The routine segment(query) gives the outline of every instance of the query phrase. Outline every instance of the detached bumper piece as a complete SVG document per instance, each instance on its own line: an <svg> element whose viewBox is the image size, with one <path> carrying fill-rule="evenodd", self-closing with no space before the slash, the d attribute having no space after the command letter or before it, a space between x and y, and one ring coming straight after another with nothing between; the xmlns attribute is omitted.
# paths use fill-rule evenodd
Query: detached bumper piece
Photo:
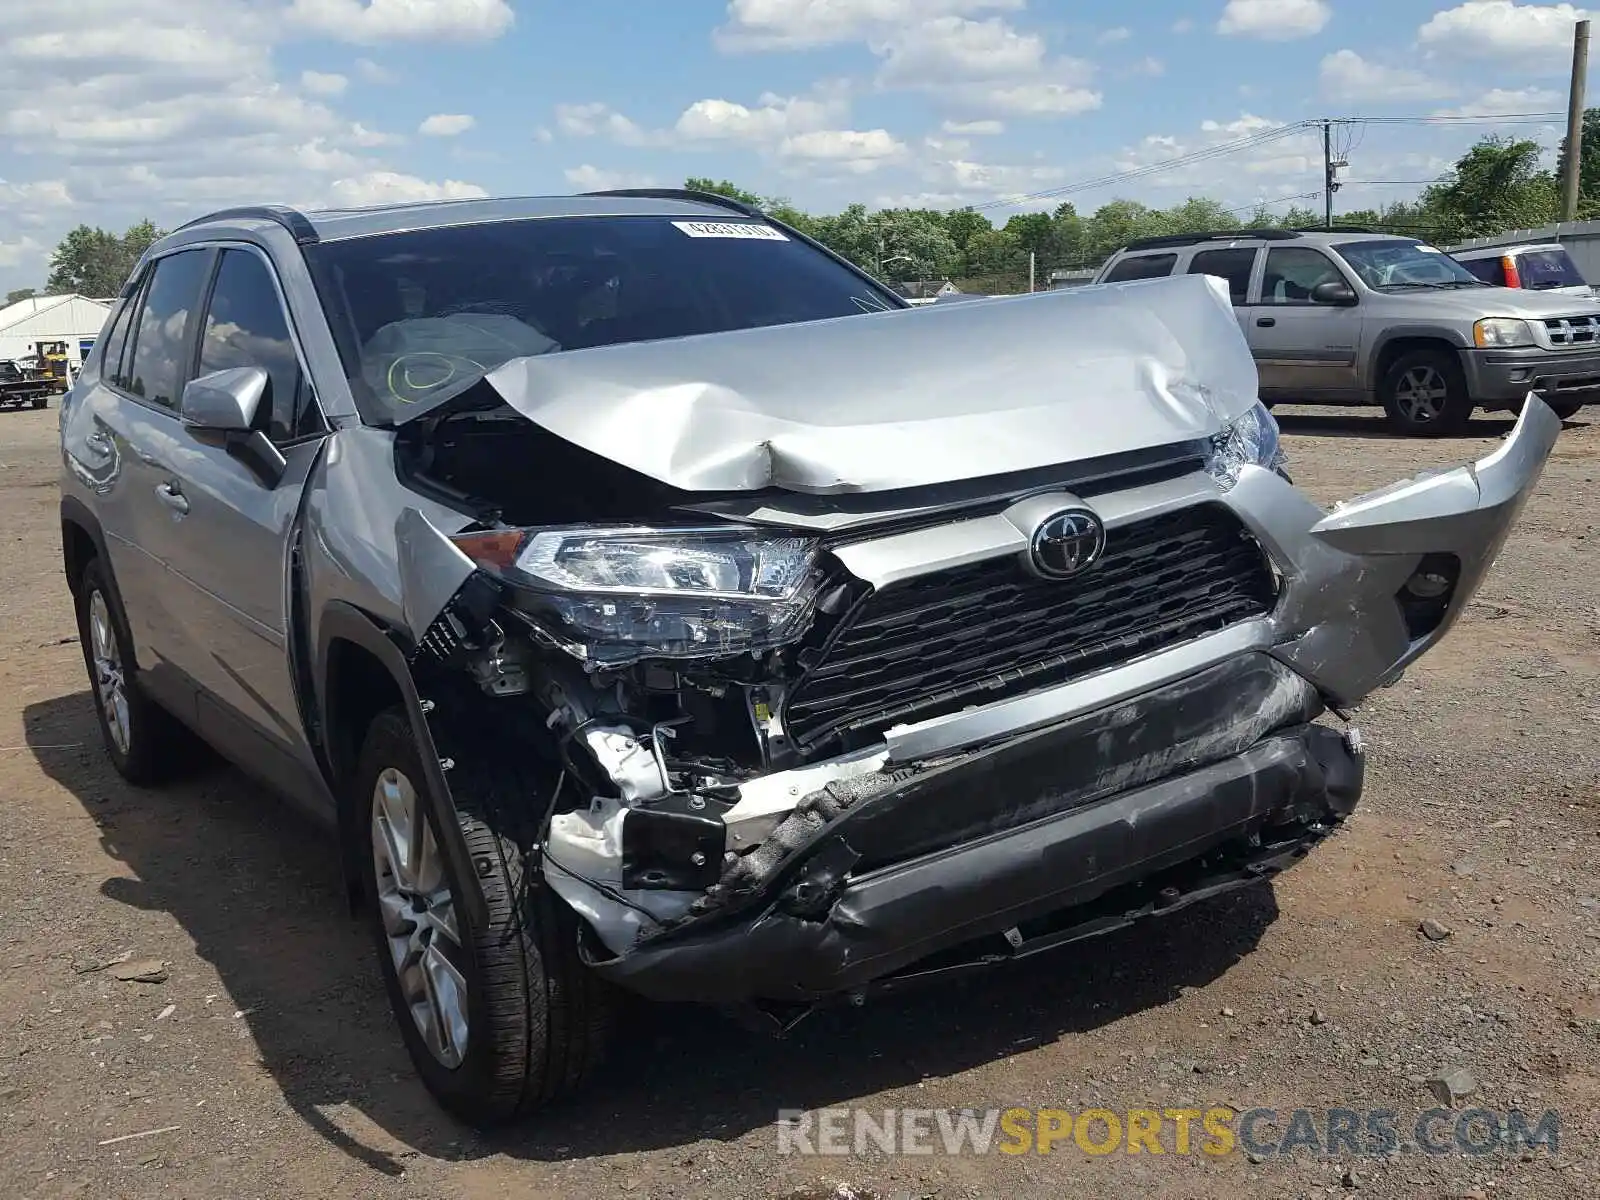
<svg viewBox="0 0 1600 1200"><path fill-rule="evenodd" d="M911 977L984 966L1100 933L1144 915L1249 884L1293 862L1349 814L1359 798L1363 765L1338 732L1309 723L1320 707L1298 676L1265 657L1248 656L1167 690L963 757L859 803L833 821L755 894L734 908L646 940L624 955L592 965L613 981L654 999L719 1003L758 1001L810 1002L872 986L894 987ZM908 824L920 834L917 857L885 862L890 835ZM959 843L935 835L934 824L963 832ZM1194 721L1207 702L1209 734Z"/></svg>

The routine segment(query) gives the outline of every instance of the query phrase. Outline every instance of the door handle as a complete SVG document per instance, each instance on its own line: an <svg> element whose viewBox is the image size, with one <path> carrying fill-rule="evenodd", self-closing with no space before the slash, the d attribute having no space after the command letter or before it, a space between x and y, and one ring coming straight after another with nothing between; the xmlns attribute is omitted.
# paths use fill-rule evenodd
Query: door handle
<svg viewBox="0 0 1600 1200"><path fill-rule="evenodd" d="M1276 323L1275 317L1261 317L1256 320L1257 327L1269 328L1274 327Z"/></svg>
<svg viewBox="0 0 1600 1200"><path fill-rule="evenodd" d="M167 481L156 485L155 490L159 498L179 516L189 513L189 502L175 482Z"/></svg>

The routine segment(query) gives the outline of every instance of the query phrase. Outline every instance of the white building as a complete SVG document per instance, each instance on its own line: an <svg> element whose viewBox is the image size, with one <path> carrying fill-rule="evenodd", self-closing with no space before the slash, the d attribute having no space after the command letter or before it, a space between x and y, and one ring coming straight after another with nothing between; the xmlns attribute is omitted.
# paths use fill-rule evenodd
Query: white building
<svg viewBox="0 0 1600 1200"><path fill-rule="evenodd" d="M110 305L75 294L51 296L37 296L22 300L0 309L0 360L24 358L36 353L39 342L65 342L72 371L75 375L109 315Z"/></svg>

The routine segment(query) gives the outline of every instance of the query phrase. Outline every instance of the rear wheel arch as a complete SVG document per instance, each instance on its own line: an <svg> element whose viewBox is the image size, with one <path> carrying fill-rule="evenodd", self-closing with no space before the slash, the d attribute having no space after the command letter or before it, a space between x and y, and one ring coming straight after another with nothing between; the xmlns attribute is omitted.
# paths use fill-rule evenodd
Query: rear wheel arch
<svg viewBox="0 0 1600 1200"><path fill-rule="evenodd" d="M78 592L84 569L93 558L109 563L104 544L104 535L99 523L87 506L73 496L61 500L61 521L63 568L68 585L74 594ZM109 586L116 587L113 579Z"/></svg>

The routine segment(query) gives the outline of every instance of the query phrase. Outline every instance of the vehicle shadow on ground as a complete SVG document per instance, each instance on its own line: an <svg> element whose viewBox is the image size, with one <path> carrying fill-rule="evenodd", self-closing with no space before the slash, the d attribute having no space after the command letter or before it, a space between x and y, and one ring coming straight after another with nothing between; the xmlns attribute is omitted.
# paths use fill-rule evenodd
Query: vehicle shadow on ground
<svg viewBox="0 0 1600 1200"><path fill-rule="evenodd" d="M72 793L101 827L103 847L135 876L108 878L100 889L112 901L176 918L248 1020L262 1061L297 1114L336 1147L381 1172L398 1176L412 1152L452 1161L497 1154L540 1162L724 1141L775 1123L779 1110L839 1105L980 1066L1167 1002L1220 976L1254 948L1278 914L1273 891L1264 885L983 976L866 1005L818 1012L783 1039L748 1030L716 1011L631 1002L608 1063L581 1093L510 1131L481 1136L445 1116L417 1082L394 1028L364 925L348 917L332 837L230 768L217 765L191 781L148 791L125 786L104 761L90 694L86 691L27 706L24 728L42 770ZM1080 1095L1081 1080L1062 1079L1060 1100ZM72 756L50 751L65 742L93 748Z"/></svg>

